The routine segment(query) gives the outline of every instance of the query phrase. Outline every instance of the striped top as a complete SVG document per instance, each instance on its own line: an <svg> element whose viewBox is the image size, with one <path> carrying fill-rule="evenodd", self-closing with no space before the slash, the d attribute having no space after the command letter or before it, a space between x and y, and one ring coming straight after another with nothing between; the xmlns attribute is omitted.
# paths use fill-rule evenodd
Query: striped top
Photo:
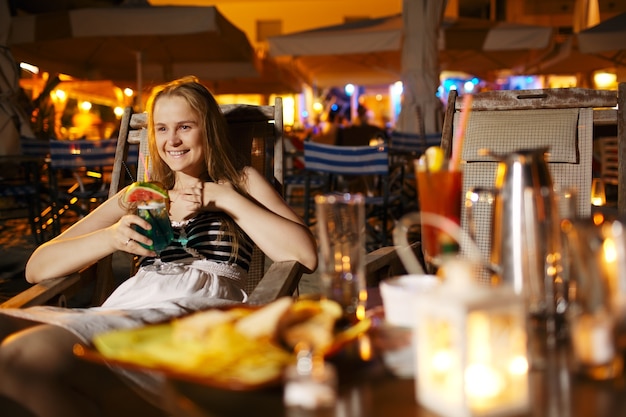
<svg viewBox="0 0 626 417"><path fill-rule="evenodd" d="M161 261L166 262L190 262L197 259L204 259L220 263L230 264L234 263L247 272L251 263L253 244L250 238L244 233L240 233L238 253L233 254L233 240L234 232L221 230L226 214L219 212L203 211L193 218L182 222L173 222L174 239L167 248L161 252ZM139 265L144 266L153 263L155 258L144 258Z"/></svg>

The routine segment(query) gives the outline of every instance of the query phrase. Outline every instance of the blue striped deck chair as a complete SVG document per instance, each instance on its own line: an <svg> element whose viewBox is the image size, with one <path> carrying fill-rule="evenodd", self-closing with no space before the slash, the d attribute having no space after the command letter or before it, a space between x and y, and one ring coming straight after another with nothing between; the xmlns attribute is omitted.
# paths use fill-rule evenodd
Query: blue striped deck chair
<svg viewBox="0 0 626 417"><path fill-rule="evenodd" d="M101 140L50 140L50 188L52 196L53 230L54 234L60 233L60 217L66 210L71 209L79 216L83 216L108 197L108 190L110 173L114 164L117 139L105 139Z"/></svg>
<svg viewBox="0 0 626 417"><path fill-rule="evenodd" d="M369 188L363 191L365 195L368 233L368 251L387 245L390 227L388 223L393 217L392 208L396 208L399 201L398 195L392 195L390 184L389 154L387 146L336 146L317 143L308 141L304 143L304 160L307 177L305 185L304 212L305 222L311 225L312 193L346 192L351 190L343 188L346 184L341 182L347 177L367 177L373 181L368 181ZM324 186L312 191L311 178L318 175L326 176L326 181L323 181Z"/></svg>
<svg viewBox="0 0 626 417"><path fill-rule="evenodd" d="M41 182L41 173L49 150L48 141L22 137L20 141L20 155L8 155L0 156L0 220L4 221L12 219L28 218L32 236L37 244L43 243L45 239L42 233L42 217L43 197L46 191Z"/></svg>
<svg viewBox="0 0 626 417"><path fill-rule="evenodd" d="M401 171L400 175L403 179L402 190L403 205L410 211L418 210L416 182L414 170L413 161L421 156L429 146L441 146L441 133L436 133L423 135L396 131L393 131L390 136L389 142L391 166L395 169Z"/></svg>
<svg viewBox="0 0 626 417"><path fill-rule="evenodd" d="M20 144L22 155L29 157L40 158L42 161L49 157L50 151L50 144L49 140L45 140L33 138L22 137L20 140Z"/></svg>
<svg viewBox="0 0 626 417"><path fill-rule="evenodd" d="M415 158L420 157L429 146L440 146L441 142L441 133L428 134L424 135L404 132L393 131L390 137L389 146L391 154L402 154L409 155Z"/></svg>

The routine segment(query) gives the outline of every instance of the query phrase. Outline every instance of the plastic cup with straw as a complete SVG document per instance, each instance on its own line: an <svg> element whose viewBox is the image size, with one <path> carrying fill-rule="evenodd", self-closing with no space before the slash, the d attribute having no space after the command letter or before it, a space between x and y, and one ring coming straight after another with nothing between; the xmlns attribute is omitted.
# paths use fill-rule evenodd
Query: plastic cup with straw
<svg viewBox="0 0 626 417"><path fill-rule="evenodd" d="M460 223L462 200L462 174L460 170L460 157L465 129L471 106L472 95L465 95L464 100L464 111L461 117L461 122L458 129L456 129L453 150L450 160L446 165L444 160L441 164L431 160L426 159L426 169L418 169L417 175L418 191L421 212L435 214L449 219L459 225ZM423 250L429 272L435 272L442 262L443 255L457 253L459 249L458 242L437 227L424 224L421 229ZM426 158L433 157L426 154Z"/></svg>

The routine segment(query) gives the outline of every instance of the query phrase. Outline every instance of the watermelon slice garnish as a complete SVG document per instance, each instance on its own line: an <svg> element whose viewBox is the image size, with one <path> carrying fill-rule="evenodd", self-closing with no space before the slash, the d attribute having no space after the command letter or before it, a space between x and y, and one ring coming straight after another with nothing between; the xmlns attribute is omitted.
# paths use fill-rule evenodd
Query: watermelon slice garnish
<svg viewBox="0 0 626 417"><path fill-rule="evenodd" d="M130 185L126 191L124 200L128 203L135 203L148 202L158 200L169 200L169 196L166 190L159 184L152 182L135 182Z"/></svg>

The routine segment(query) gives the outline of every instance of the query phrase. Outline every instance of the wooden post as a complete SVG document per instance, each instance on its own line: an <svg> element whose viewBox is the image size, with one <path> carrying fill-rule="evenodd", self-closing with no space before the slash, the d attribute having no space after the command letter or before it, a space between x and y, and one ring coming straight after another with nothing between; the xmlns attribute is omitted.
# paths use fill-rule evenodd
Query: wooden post
<svg viewBox="0 0 626 417"><path fill-rule="evenodd" d="M626 82L621 82L618 87L618 98L617 121L618 151L618 213L620 216L626 214L626 107Z"/></svg>

